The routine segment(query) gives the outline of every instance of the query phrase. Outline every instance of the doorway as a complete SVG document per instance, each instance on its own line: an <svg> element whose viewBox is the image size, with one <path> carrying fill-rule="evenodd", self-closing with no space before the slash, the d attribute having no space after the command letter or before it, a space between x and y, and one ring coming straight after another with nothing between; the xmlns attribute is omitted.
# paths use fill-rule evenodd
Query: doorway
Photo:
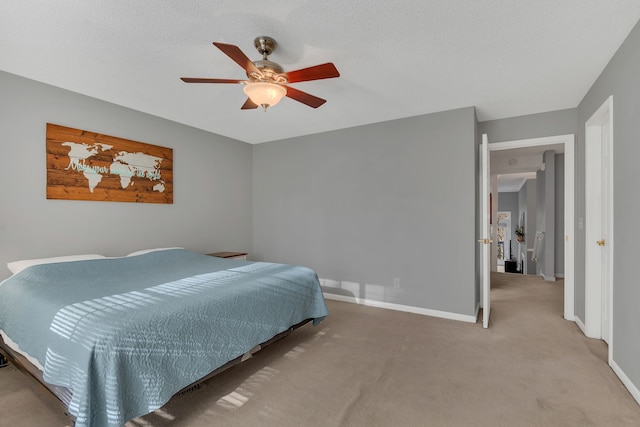
<svg viewBox="0 0 640 427"><path fill-rule="evenodd" d="M575 250L574 227L574 172L575 168L574 135L567 135L501 142L488 144L488 152L521 148L549 146L563 143L565 156L564 175L564 269L565 274L564 287L564 319L574 321L574 254ZM490 305L490 296L483 301L483 305ZM482 295L491 295L486 288ZM490 287L490 283L483 282L483 286Z"/></svg>

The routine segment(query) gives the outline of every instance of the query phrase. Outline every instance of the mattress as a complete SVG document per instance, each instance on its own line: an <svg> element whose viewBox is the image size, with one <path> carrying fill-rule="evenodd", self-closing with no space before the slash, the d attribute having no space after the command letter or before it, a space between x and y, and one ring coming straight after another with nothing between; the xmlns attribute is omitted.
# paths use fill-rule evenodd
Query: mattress
<svg viewBox="0 0 640 427"><path fill-rule="evenodd" d="M76 426L120 426L130 419L157 409L169 400L173 394L265 341L306 319L313 319L316 324L328 314L316 273L308 268L281 264L229 260L211 257L182 249L171 249L130 257L88 260L32 266L14 275L0 285L0 330L12 348L17 349L41 367L45 382L70 389L72 396L68 410L76 419Z"/></svg>

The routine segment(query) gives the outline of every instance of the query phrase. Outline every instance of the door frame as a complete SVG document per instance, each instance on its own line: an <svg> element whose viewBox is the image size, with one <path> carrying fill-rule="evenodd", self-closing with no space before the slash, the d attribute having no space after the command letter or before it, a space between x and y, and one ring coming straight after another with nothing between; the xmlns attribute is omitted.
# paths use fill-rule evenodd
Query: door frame
<svg viewBox="0 0 640 427"><path fill-rule="evenodd" d="M600 189L608 193L607 218L601 221L606 221L607 233L605 247L609 252L609 266L605 280L609 282L607 287L602 288L602 281L594 280L590 272L590 265L588 260L602 251L602 248L596 248L593 244L593 230L591 221L586 221L585 234L585 313L584 334L590 337L601 339L607 334L609 349L609 363L612 359L613 323L612 319L613 309L613 261L614 253L613 228L614 224L613 217L613 113L613 96L610 96L585 123L585 206L588 213L589 205L589 183L596 179L599 183L602 178L594 176L608 169L608 185ZM606 165L602 165L599 159L591 160L590 149L602 149L603 139L602 135L603 125L608 122L608 161ZM604 334L602 330L603 302L607 303L606 311L608 311L608 329ZM593 170L597 165L599 170ZM605 290L607 295L603 296Z"/></svg>
<svg viewBox="0 0 640 427"><path fill-rule="evenodd" d="M480 205L481 239L477 241L481 244L480 255L480 273L483 314L483 319L482 324L485 329L489 327L490 311L490 281L492 246L490 221L494 203L497 209L497 200L491 203L490 180L490 146L487 135L483 133L480 149Z"/></svg>
<svg viewBox="0 0 640 427"><path fill-rule="evenodd" d="M564 247L564 318L571 321L575 321L575 288L574 284L575 276L575 165L575 134L570 134L562 135L500 142L488 143L488 151L494 151L547 145L564 144L564 238L565 242Z"/></svg>

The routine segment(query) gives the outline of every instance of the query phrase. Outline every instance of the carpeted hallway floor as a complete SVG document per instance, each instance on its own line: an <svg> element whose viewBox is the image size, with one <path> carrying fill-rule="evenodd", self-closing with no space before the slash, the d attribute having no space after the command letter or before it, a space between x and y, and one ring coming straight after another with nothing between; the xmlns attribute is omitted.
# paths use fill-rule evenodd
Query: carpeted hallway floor
<svg viewBox="0 0 640 427"><path fill-rule="evenodd" d="M640 407L606 364L607 348L603 342L586 338L574 323L563 320L562 282L545 282L538 277L513 274L492 275L492 317L490 330L483 330L480 323L472 324L327 300L331 315L317 327L305 326L291 336L258 353L250 360L216 377L197 390L175 398L159 411L129 422L126 426L182 426L466 426L640 426ZM0 426L67 426L72 424L52 402L14 367L0 369Z"/></svg>

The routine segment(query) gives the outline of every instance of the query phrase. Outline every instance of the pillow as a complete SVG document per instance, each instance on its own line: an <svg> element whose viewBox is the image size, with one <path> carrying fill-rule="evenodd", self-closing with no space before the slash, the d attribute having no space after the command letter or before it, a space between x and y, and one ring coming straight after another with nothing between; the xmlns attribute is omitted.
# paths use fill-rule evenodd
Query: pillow
<svg viewBox="0 0 640 427"><path fill-rule="evenodd" d="M167 247L165 248L158 248L142 250L134 252L131 253L127 255L127 257L141 255L157 251L171 250L176 249L185 249L182 247Z"/></svg>
<svg viewBox="0 0 640 427"><path fill-rule="evenodd" d="M21 260L7 263L8 268L14 275L21 271L31 266L42 264L65 262L70 262L74 261L98 259L106 258L105 256L97 254L86 254L82 255L77 255L65 256L46 258L25 260Z"/></svg>

